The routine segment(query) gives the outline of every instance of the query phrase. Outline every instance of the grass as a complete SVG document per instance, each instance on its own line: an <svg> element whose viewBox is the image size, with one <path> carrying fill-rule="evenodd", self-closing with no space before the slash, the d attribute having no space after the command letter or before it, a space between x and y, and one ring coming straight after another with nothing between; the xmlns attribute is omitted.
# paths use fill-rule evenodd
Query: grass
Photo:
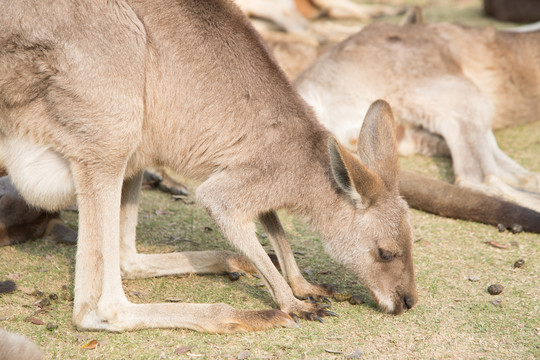
<svg viewBox="0 0 540 360"><path fill-rule="evenodd" d="M540 236L528 233L514 234L498 232L494 227L443 218L412 210L411 221L415 237L414 256L420 303L411 311L401 316L383 315L370 304L353 306L347 303L333 303L333 309L341 315L337 318L327 318L324 324L302 321L300 329L277 329L263 332L231 335L202 334L187 330L144 330L119 334L100 332L76 332L71 323L73 277L75 248L45 239L0 249L0 280L13 278L22 290L0 297L0 327L27 335L41 347L47 359L235 359L242 351L249 350L251 359L341 359L358 348L369 359L540 359ZM210 219L197 205L176 201L158 191L143 191L138 232L140 252L162 252L209 249L231 249ZM224 302L241 309L259 309L276 307L269 294L255 277L243 277L237 282L217 276L178 276L124 281L124 290L132 302L159 302L169 298L190 302ZM310 270L306 278L315 283L336 283L342 291L365 293L361 285L323 252L320 238L296 217L281 211L281 217L302 270ZM540 152L540 121L536 123L496 132L501 148L529 169L540 172L537 156ZM402 167L446 180L453 178L449 159L414 157L402 159ZM28 294L35 289L59 296L41 313L35 304L39 297ZM457 14L471 14L478 2L460 1ZM498 296L489 295L485 289L492 283L501 283L505 290ZM28 322L27 317L58 325L54 330ZM76 213L65 211L61 216L76 229ZM509 249L497 249L484 243L491 240L508 245ZM526 266L516 270L513 265L517 259L525 259ZM100 344L94 349L81 347L93 339ZM174 354L179 347L192 347L188 354ZM270 250L268 241L261 236L260 241ZM500 306L493 303L494 299L501 300ZM469 281L470 276L476 277L479 281Z"/></svg>

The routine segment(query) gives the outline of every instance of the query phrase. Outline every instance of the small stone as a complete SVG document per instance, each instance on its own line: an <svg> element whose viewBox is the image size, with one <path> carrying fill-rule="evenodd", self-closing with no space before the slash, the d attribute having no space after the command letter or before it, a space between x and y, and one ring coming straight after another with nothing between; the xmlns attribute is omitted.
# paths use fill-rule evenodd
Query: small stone
<svg viewBox="0 0 540 360"><path fill-rule="evenodd" d="M8 280L4 281L0 281L0 294L5 293L9 293L14 292L17 288L17 286L15 282L11 280Z"/></svg>
<svg viewBox="0 0 540 360"><path fill-rule="evenodd" d="M50 322L46 324L46 329L50 331L56 330L58 327L58 325L57 324L53 322Z"/></svg>
<svg viewBox="0 0 540 360"><path fill-rule="evenodd" d="M235 281L239 280L240 276L241 275L237 272L231 272L227 274L229 275L228 276L231 281Z"/></svg>
<svg viewBox="0 0 540 360"><path fill-rule="evenodd" d="M476 282L480 280L480 278L474 275L469 275L468 280L472 282Z"/></svg>
<svg viewBox="0 0 540 360"><path fill-rule="evenodd" d="M510 231L515 234L519 233L523 231L523 229L522 225L518 224L513 224L510 230Z"/></svg>
<svg viewBox="0 0 540 360"><path fill-rule="evenodd" d="M497 226L498 231L500 232L504 232L506 230L506 226L503 224L499 223Z"/></svg>
<svg viewBox="0 0 540 360"><path fill-rule="evenodd" d="M350 304L354 305L363 304L365 302L363 298L359 295L352 295L348 300Z"/></svg>
<svg viewBox="0 0 540 360"><path fill-rule="evenodd" d="M514 264L514 268L521 268L525 266L525 261L522 259L517 260Z"/></svg>
<svg viewBox="0 0 540 360"><path fill-rule="evenodd" d="M50 305L50 301L48 297L45 297L35 302L34 305L40 308L44 308Z"/></svg>
<svg viewBox="0 0 540 360"><path fill-rule="evenodd" d="M363 354L359 349L355 349L351 354L347 355L346 359L361 359L363 355Z"/></svg>
<svg viewBox="0 0 540 360"><path fill-rule="evenodd" d="M498 284L493 284L489 286L487 290L489 294L493 295L497 295L503 292L504 287L502 285Z"/></svg>
<svg viewBox="0 0 540 360"><path fill-rule="evenodd" d="M243 360L248 359L251 355L251 353L247 350L241 352L237 355L237 359L239 360Z"/></svg>
<svg viewBox="0 0 540 360"><path fill-rule="evenodd" d="M498 306L502 306L502 299L494 299L492 302L493 305Z"/></svg>

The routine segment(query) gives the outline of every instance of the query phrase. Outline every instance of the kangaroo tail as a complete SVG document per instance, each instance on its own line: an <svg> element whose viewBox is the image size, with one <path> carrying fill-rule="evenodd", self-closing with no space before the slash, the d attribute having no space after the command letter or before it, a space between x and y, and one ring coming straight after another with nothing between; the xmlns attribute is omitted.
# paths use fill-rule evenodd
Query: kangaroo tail
<svg viewBox="0 0 540 360"><path fill-rule="evenodd" d="M514 227L519 224L525 232L540 233L540 213L524 207L505 201L437 180L431 179L421 175L405 171L400 171L400 190L401 194L409 204L413 208L446 217L473 221L496 226L502 224L506 227Z"/></svg>

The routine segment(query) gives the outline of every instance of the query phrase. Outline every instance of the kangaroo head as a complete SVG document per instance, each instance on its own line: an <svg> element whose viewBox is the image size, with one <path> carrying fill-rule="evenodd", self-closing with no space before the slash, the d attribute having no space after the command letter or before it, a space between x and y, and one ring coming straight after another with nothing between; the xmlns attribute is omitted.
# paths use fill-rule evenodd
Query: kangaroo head
<svg viewBox="0 0 540 360"><path fill-rule="evenodd" d="M363 282L381 310L398 315L413 306L417 300L417 296L412 256L412 238L408 215L408 205L399 195L398 178L398 159L396 147L394 118L390 107L385 101L379 100L372 104L363 123L358 142L358 157L345 150L333 137L329 141L329 149L332 171L335 180L350 202L353 209L352 220L340 228L339 241L329 245L333 248L331 252L347 267L353 271Z"/></svg>

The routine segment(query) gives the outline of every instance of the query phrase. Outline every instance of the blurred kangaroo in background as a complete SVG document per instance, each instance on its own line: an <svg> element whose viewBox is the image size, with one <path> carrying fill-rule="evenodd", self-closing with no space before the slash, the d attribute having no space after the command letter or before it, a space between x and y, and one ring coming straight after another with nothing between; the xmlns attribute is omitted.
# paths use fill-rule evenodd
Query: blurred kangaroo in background
<svg viewBox="0 0 540 360"><path fill-rule="evenodd" d="M234 0L247 15L269 20L273 22L287 32L300 32L305 31L311 26L307 20L325 16L336 19L341 19L345 18L361 20L366 20L385 15L395 15L401 11L401 8L386 5L376 4L363 4L349 0Z"/></svg>
<svg viewBox="0 0 540 360"><path fill-rule="evenodd" d="M413 16L400 26L381 22L370 25L323 54L295 80L298 91L314 109L320 121L332 131L340 141L349 148L354 148L367 109L374 99L385 98L392 106L398 122L398 150L400 154L451 155L453 164L456 185L496 196L540 212L540 175L527 171L504 153L498 146L492 130L538 120L540 106L540 32L521 33L498 31L492 28L473 28L445 23L423 24L420 16Z"/></svg>

